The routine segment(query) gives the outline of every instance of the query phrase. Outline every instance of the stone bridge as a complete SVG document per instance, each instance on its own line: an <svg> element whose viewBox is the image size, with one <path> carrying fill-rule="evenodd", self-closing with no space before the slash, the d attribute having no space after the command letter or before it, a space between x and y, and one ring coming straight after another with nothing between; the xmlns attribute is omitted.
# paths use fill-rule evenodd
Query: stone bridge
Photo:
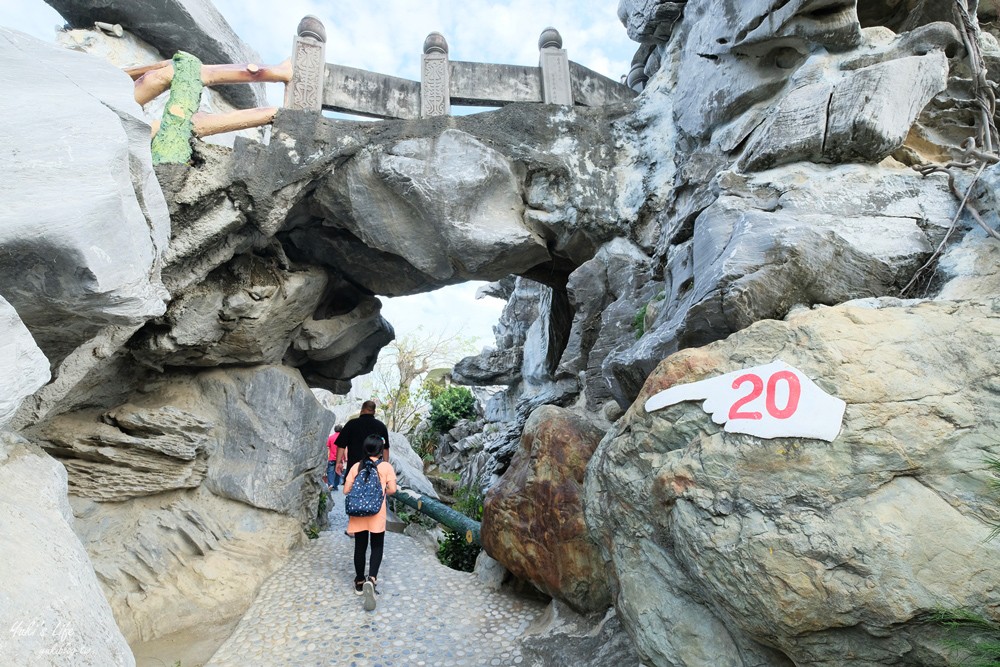
<svg viewBox="0 0 1000 667"><path fill-rule="evenodd" d="M424 43L419 82L325 62L326 31L322 23L314 16L306 16L299 24L293 50L294 75L286 96L285 107L306 110L328 110L384 119L413 119L451 114L451 104L478 107L498 107L517 102L530 102L550 104L596 106L630 100L637 94L629 88L568 59L567 51L562 48L562 36L553 28L546 28L539 37L539 67L456 61L450 60L448 44L444 36L436 32L429 34Z"/></svg>

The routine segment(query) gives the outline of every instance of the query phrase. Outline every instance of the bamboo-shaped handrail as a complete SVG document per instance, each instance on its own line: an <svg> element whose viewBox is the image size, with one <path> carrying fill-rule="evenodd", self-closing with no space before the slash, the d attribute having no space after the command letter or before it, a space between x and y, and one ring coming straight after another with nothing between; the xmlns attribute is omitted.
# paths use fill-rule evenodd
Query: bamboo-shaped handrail
<svg viewBox="0 0 1000 667"><path fill-rule="evenodd" d="M399 488L392 498L427 515L445 526L465 535L465 539L469 543L481 544L480 537L480 523L457 511L439 501L409 489Z"/></svg>

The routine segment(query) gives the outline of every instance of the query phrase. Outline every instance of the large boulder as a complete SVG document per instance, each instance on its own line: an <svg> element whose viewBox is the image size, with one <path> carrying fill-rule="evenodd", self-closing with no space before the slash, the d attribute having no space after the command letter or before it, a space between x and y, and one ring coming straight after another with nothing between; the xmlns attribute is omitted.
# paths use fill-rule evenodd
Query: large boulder
<svg viewBox="0 0 1000 667"><path fill-rule="evenodd" d="M249 369L220 369L206 372L196 378L189 400L212 408L218 428L219 445L209 458L205 487L217 495L296 518L305 525L315 517L321 479L328 457L326 440L334 425L334 416L321 407L297 371L279 366L266 366Z"/></svg>
<svg viewBox="0 0 1000 667"><path fill-rule="evenodd" d="M0 544L5 580L0 592L0 654L5 664L16 665L46 664L55 667L127 667L136 665L133 655L115 621L84 547L73 531L73 516L67 501L66 472L58 462L14 434L3 432L0 436L0 532L4 537Z"/></svg>
<svg viewBox="0 0 1000 667"><path fill-rule="evenodd" d="M82 410L58 415L26 430L27 435L62 461L68 470L72 494L98 501L121 501L181 489L204 487L219 496L298 519L303 525L314 519L326 455L325 440L334 423L334 415L321 407L297 371L281 366L215 369L196 374L174 371L131 396L131 400L107 411Z"/></svg>
<svg viewBox="0 0 1000 667"><path fill-rule="evenodd" d="M396 471L398 484L403 487L413 490L428 497L437 499L438 495L433 485L424 473L423 459L414 451L407 438L401 434L394 432L390 432L390 461Z"/></svg>
<svg viewBox="0 0 1000 667"><path fill-rule="evenodd" d="M500 482L489 491L484 503L481 537L484 549L517 577L530 581L541 590L568 603L578 611L591 612L605 609L610 601L603 559L590 539L584 519L581 494L584 470L603 433L588 422L567 410L551 406L544 406L534 411L525 426L520 448Z"/></svg>
<svg viewBox="0 0 1000 667"><path fill-rule="evenodd" d="M431 279L447 284L459 276L496 275L525 271L550 258L543 239L523 223L524 205L521 194L521 179L508 158L467 133L451 128L432 138L406 139L388 147L373 147L358 154L341 174L335 173L329 188L317 192L317 201L329 210L344 210L347 231L364 241L369 248L401 257ZM364 258L346 255L340 268L348 275L367 278L367 285L379 294L387 291L370 282L377 274L364 271Z"/></svg>
<svg viewBox="0 0 1000 667"><path fill-rule="evenodd" d="M216 448L218 435L213 432L214 422L168 403L147 405L123 404L96 417L90 411L62 414L26 431L34 441L62 460L69 474L69 490L75 495L100 501L117 502L177 489L198 487L206 476L208 454Z"/></svg>
<svg viewBox="0 0 1000 667"><path fill-rule="evenodd" d="M929 667L948 664L948 639L923 621L925 613L941 608L968 610L996 622L998 599L992 565L1000 554L1000 546L985 539L999 517L987 460L997 457L994 416L999 408L993 342L1000 332L996 299L984 302L929 302L907 305L885 299L795 312L784 321L763 321L705 348L684 350L666 359L650 377L635 404L596 451L586 475L585 503L588 523L610 562L617 610L644 660L654 665L834 665L851 656L852 664L904 664ZM848 405L841 432L833 442L796 438L763 439L723 432L695 402L684 402L653 413L644 412L643 401L662 389L777 360L791 364Z"/></svg>
<svg viewBox="0 0 1000 667"><path fill-rule="evenodd" d="M11 92L0 99L4 122L0 128L0 160L8 165L0 192L0 280L4 295L54 365L106 325L137 325L164 312L167 295L160 281L161 255L166 249L170 226L165 200L151 168L149 129L133 96L132 81L121 70L85 55L51 46L14 31L0 28L0 83Z"/></svg>

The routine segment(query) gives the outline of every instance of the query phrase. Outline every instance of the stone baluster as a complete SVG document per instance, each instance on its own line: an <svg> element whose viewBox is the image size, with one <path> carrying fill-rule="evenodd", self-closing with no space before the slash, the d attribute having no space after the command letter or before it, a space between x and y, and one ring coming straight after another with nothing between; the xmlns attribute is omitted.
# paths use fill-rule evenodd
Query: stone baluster
<svg viewBox="0 0 1000 667"><path fill-rule="evenodd" d="M423 48L421 75L421 117L441 116L450 114L450 73L448 57L448 45L443 35L437 32L432 32L426 37Z"/></svg>
<svg viewBox="0 0 1000 667"><path fill-rule="evenodd" d="M541 34L538 41L539 51L539 64L542 75L543 103L549 104L574 105L569 68L569 61L567 51L562 48L562 38L559 32L553 27L547 27Z"/></svg>
<svg viewBox="0 0 1000 667"><path fill-rule="evenodd" d="M292 109L316 111L322 110L326 63L325 54L326 31L321 21L315 16L307 15L299 23L293 46L292 63L292 78L285 90L284 107Z"/></svg>

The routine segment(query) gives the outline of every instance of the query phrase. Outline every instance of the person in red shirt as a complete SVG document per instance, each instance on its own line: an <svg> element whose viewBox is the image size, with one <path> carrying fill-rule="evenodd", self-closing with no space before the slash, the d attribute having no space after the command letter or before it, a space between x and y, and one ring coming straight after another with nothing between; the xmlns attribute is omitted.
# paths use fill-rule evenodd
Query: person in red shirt
<svg viewBox="0 0 1000 667"><path fill-rule="evenodd" d="M337 473L336 468L338 448L336 442L343 425L337 424L327 440L328 454L328 462L326 476L328 485L334 490L338 489L341 481L341 475Z"/></svg>

